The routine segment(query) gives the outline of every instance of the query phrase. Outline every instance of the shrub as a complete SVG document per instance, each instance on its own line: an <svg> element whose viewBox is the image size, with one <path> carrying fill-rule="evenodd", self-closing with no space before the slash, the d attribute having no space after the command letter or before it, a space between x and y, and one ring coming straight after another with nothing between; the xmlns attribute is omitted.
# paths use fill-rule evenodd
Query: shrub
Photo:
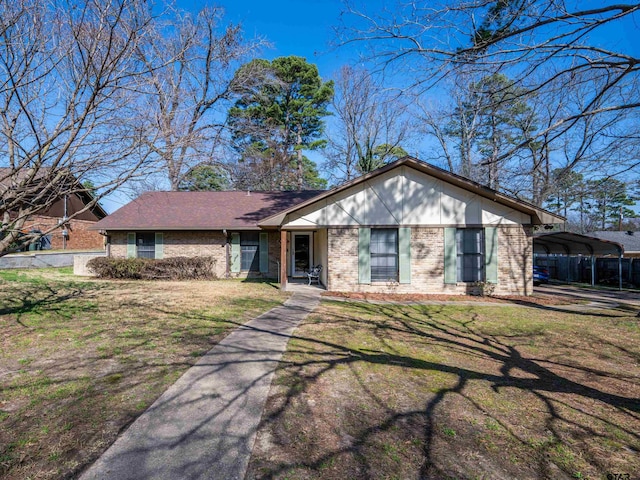
<svg viewBox="0 0 640 480"><path fill-rule="evenodd" d="M470 293L471 295L480 296L493 296L495 289L496 285L488 282L478 281L471 284L473 289Z"/></svg>
<svg viewBox="0 0 640 480"><path fill-rule="evenodd" d="M91 260L87 263L87 267L100 278L125 279L147 279L152 280L156 279L175 280L202 279L216 279L214 271L215 261L212 257L175 257L163 259L126 258L128 259L99 257Z"/></svg>
<svg viewBox="0 0 640 480"><path fill-rule="evenodd" d="M215 279L214 269L215 261L212 257L172 257L167 259L157 260L151 260L146 263L142 271L142 278L155 279L188 280L186 279Z"/></svg>
<svg viewBox="0 0 640 480"><path fill-rule="evenodd" d="M128 279L138 279L142 278L141 274L143 266L150 260L138 258L130 258L126 259L114 258L98 257L90 260L87 264L88 269L101 278Z"/></svg>

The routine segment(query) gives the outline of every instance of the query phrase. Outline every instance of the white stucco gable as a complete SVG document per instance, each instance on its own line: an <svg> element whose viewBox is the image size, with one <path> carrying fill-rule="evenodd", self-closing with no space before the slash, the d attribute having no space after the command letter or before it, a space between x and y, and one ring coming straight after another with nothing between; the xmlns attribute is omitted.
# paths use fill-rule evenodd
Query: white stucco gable
<svg viewBox="0 0 640 480"><path fill-rule="evenodd" d="M385 225L476 225L531 224L531 217L520 211L426 174L406 165L403 165L332 195L331 195L288 215L283 225L287 227L306 227L311 228L337 226Z"/></svg>

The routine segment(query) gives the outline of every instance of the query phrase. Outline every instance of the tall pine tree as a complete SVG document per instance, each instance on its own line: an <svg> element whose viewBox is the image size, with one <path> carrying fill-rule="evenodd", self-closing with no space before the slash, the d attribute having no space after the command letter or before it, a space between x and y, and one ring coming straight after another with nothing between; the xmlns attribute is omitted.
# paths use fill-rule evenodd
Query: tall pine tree
<svg viewBox="0 0 640 480"><path fill-rule="evenodd" d="M317 67L300 56L279 57L270 62L260 59L250 62L239 69L234 87L237 100L228 113L228 120L232 131L235 147L245 165L249 166L250 173L245 170L244 181L254 184L254 188L287 189L293 185L299 190L316 186L307 184L311 164L305 160L304 151L313 150L323 145L324 117L329 114L327 107L333 95L333 82L323 82L319 75Z"/></svg>

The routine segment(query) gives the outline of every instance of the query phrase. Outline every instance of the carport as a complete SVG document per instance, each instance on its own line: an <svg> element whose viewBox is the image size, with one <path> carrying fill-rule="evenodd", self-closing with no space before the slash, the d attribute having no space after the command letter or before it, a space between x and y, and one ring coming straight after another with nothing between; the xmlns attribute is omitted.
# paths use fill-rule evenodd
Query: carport
<svg viewBox="0 0 640 480"><path fill-rule="evenodd" d="M550 233L535 235L533 239L534 254L558 255L575 256L581 255L590 257L591 265L591 286L595 285L595 272L596 264L595 260L596 256L616 256L618 259L618 269L619 289L622 289L622 258L624 253L624 249L622 245L618 243L578 234L563 232ZM568 277L567 282L572 281Z"/></svg>

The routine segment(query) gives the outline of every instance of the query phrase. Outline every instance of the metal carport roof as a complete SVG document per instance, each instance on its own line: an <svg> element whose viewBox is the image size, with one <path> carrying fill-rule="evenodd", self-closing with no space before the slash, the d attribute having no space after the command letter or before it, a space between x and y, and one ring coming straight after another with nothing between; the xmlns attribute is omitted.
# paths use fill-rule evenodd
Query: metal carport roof
<svg viewBox="0 0 640 480"><path fill-rule="evenodd" d="M597 238L573 233L561 232L535 235L533 239L534 254L557 254L570 256L571 255L583 255L591 257L591 286L595 285L595 256L603 256L612 255L618 257L618 267L619 289L622 289L622 257L624 253L624 247L618 243Z"/></svg>
<svg viewBox="0 0 640 480"><path fill-rule="evenodd" d="M603 256L607 255L622 256L624 252L623 246L618 243L597 238L573 233L561 232L550 233L535 235L533 239L534 253L543 254L579 255L594 256Z"/></svg>

